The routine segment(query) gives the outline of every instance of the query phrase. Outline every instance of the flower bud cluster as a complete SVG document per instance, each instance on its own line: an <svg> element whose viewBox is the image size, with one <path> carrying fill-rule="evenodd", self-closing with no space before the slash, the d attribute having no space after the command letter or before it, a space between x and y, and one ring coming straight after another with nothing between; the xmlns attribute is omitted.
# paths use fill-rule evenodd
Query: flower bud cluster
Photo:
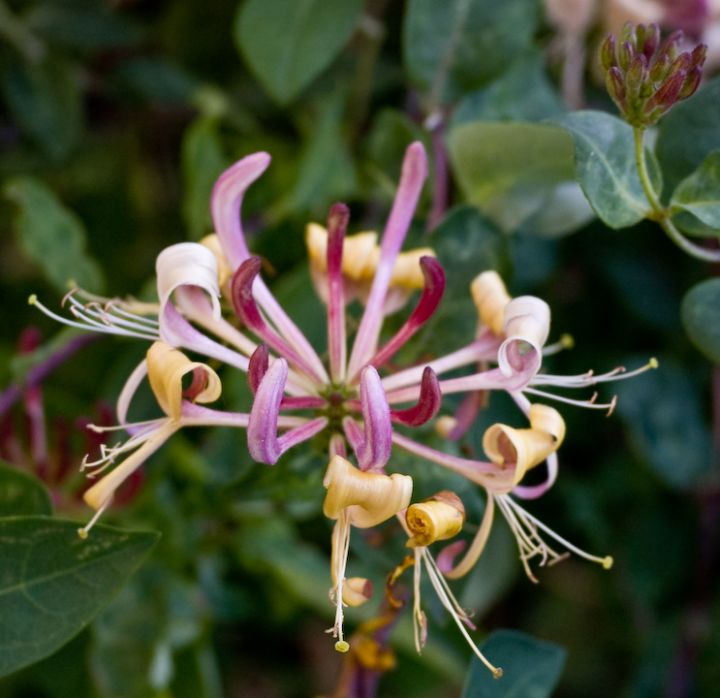
<svg viewBox="0 0 720 698"><path fill-rule="evenodd" d="M624 25L617 41L614 35L609 34L601 44L599 53L601 65L609 94L620 110L624 119L633 127L644 128L653 124L676 103L693 95L699 85L707 52L707 45L700 43L690 52L680 52L679 45L683 37L682 31L675 31L660 45L660 30L657 24L646 25L629 22Z"/></svg>

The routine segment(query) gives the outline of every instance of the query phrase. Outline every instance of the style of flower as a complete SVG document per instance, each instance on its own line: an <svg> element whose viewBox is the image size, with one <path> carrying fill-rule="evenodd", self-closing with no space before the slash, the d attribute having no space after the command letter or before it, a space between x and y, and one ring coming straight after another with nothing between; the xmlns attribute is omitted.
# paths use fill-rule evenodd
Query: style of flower
<svg viewBox="0 0 720 698"><path fill-rule="evenodd" d="M199 243L181 243L165 249L156 260L158 305L97 298L77 289L65 297L75 320L61 318L31 298L42 311L70 325L152 341L146 360L132 373L118 401L118 427L132 435L126 443L104 450L100 461L82 464L97 475L121 455L137 449L86 493L85 500L98 511L84 533L109 504L119 484L176 431L184 426L221 425L246 428L249 452L256 461L273 465L286 450L325 431L330 447L324 513L334 521L331 593L337 616L332 631L339 651L349 649L343 635L343 606L365 603L373 591L368 579L345 579L351 527L370 527L403 513L410 504L413 483L409 476L385 473L394 446L458 472L488 491L487 507L478 534L460 563L452 565L463 544L450 544L434 562L426 546L445 535L420 539L412 532L417 576L423 560L443 603L458 621L469 622L444 580L464 575L476 561L487 540L496 503L512 527L529 577L528 559L539 554L543 563L560 557L540 539L540 530L589 559L609 563L577 550L522 509L510 494L532 499L546 491L557 477L557 453L566 429L557 410L530 402L529 395L611 410L590 400L578 402L544 392L547 387L581 388L617 377L622 368L607 374L564 377L541 374L542 355L557 350L559 346L544 347L550 330L550 308L540 299L528 296L511 299L496 272L482 273L471 286L480 321L476 340L446 356L392 373L384 368L397 352L431 317L442 299L446 274L430 249L400 252L427 174L426 154L420 142L407 148L398 190L379 246L374 232L346 237L350 211L341 203L331 208L326 229L311 223L306 237L313 280L328 313L328 359L327 367L260 277L261 261L246 248L239 213L245 191L270 164L267 153L251 154L227 170L216 183L210 204L216 233ZM491 390L507 390L531 423L528 430L496 425L487 431L483 444L489 461L460 458L429 447L393 430L393 424L417 427L436 417L444 394L466 393L468 397L454 417L441 419L437 428L456 440L469 427L483 402L477 397ZM190 361L180 350L192 351L244 371L254 399L250 414L232 414L200 406L220 396L220 379L207 365ZM146 375L165 417L144 424L128 424L126 418L131 397ZM402 306L417 288L422 290L416 306L394 337L380 345L384 317ZM346 304L356 298L366 306L350 348L347 341ZM548 461L546 482L525 489L519 484L527 470ZM437 376L470 365L478 370L464 377L441 380ZM220 291L239 319L242 330L224 317ZM310 417L284 416L287 411L310 410ZM192 385L183 391L182 377L191 373ZM358 467L349 461L351 450ZM458 532L456 516L452 535Z"/></svg>

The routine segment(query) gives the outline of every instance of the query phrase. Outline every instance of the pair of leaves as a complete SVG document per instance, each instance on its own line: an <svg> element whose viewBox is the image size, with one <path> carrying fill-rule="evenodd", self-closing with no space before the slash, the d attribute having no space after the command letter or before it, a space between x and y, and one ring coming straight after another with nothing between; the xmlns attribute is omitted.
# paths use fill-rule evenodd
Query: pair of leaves
<svg viewBox="0 0 720 698"><path fill-rule="evenodd" d="M588 200L598 215L610 228L621 228L634 225L647 216L651 209L637 171L633 129L619 118L601 112L581 111L555 119L572 137L574 142L576 175ZM656 192L662 192L661 162L670 184L675 188L669 203L673 213L685 212L704 224L703 235L720 228L720 149L708 154L706 149L698 158L697 141L710 148L720 148L720 140L704 132L712 127L716 133L720 125L720 119L717 115L720 108L720 83L700 93L707 105L692 103L692 113L686 107L662 133L658 145L659 164L652 152L646 151L650 180ZM670 161L668 153L678 158L689 149L682 162ZM684 138L677 132L681 125L687 129ZM684 178L678 178L678 171L685 173ZM692 219L686 225L692 226Z"/></svg>
<svg viewBox="0 0 720 698"><path fill-rule="evenodd" d="M77 523L52 518L52 504L48 493L38 481L12 466L0 464L0 541L0 669L0 677L7 675L52 653L80 632L125 583L159 538L157 533L131 533L104 526L95 526L89 539L82 541L77 534Z"/></svg>

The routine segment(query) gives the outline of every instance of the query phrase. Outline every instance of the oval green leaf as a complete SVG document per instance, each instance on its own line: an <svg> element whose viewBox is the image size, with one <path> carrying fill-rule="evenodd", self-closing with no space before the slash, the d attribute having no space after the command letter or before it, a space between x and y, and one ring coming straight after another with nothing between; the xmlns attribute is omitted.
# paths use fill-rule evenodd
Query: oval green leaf
<svg viewBox="0 0 720 698"><path fill-rule="evenodd" d="M572 137L575 147L575 162L576 176L591 205L601 219L611 228L621 228L631 226L645 218L650 207L637 172L634 151L634 137L632 128L621 120L608 114L594 111L578 111L553 120L565 129Z"/></svg>
<svg viewBox="0 0 720 698"><path fill-rule="evenodd" d="M7 181L3 189L4 196L18 205L19 209L14 221L14 229L19 245L25 254L42 268L48 280L63 294L67 292L67 283L71 280L88 291L101 292L104 286L103 274L99 265L86 251L86 230L80 218L63 204L52 190L39 180L31 177L17 177Z"/></svg>
<svg viewBox="0 0 720 698"><path fill-rule="evenodd" d="M683 180L674 191L670 202L674 211L681 210L688 211L705 224L715 229L720 229L720 149L709 154L697 170Z"/></svg>
<svg viewBox="0 0 720 698"><path fill-rule="evenodd" d="M720 364L720 278L713 278L696 285L687 292L682 302L681 313L682 322L689 337L695 346L713 362Z"/></svg>
<svg viewBox="0 0 720 698"><path fill-rule="evenodd" d="M677 105L659 122L659 134L657 144L658 157L666 177L667 185L671 191L685 178L698 168L710 151L720 149L720 76L708 82L692 98Z"/></svg>
<svg viewBox="0 0 720 698"><path fill-rule="evenodd" d="M445 102L457 100L461 96L486 84L504 72L509 64L525 49L529 47L539 19L537 0L515 0L511 2L498 2L494 0L411 0L408 4L403 29L404 61L411 78L423 88L433 90L435 99Z"/></svg>
<svg viewBox="0 0 720 698"><path fill-rule="evenodd" d="M0 75L0 82L7 105L14 119L28 136L32 138L50 157L59 160L65 159L77 144L82 130L83 112L82 95L74 69L57 55L45 57L42 62L34 64L16 61L8 64Z"/></svg>
<svg viewBox="0 0 720 698"><path fill-rule="evenodd" d="M248 0L240 9L234 27L234 36L236 44L246 59L251 69L271 96L280 104L290 103L340 52L355 30L364 6L363 0L335 0L328 2L321 0Z"/></svg>
<svg viewBox="0 0 720 698"><path fill-rule="evenodd" d="M492 633L481 646L481 650L490 662L504 671L501 679L495 679L490 671L477 657L473 657L462 694L462 698L546 698L551 695L558 682L566 660L566 650L561 646L554 643L543 641L521 632L506 630L499 630Z"/></svg>
<svg viewBox="0 0 720 698"><path fill-rule="evenodd" d="M52 515L53 507L49 492L38 479L14 466L0 461L0 516L5 517L27 515Z"/></svg>
<svg viewBox="0 0 720 698"><path fill-rule="evenodd" d="M0 619L0 676L5 676L54 652L82 630L121 588L159 538L159 534L152 532L127 532L105 526L95 526L87 540L79 539L77 523L38 516L0 519Z"/></svg>
<svg viewBox="0 0 720 698"><path fill-rule="evenodd" d="M552 195L556 187L562 183L574 180L573 153L573 141L567 133L553 124L540 124L520 122L493 123L487 122L474 122L461 125L451 131L449 139L449 149L453 171L467 200L478 207L481 212L506 231L514 230L532 215L538 212Z"/></svg>

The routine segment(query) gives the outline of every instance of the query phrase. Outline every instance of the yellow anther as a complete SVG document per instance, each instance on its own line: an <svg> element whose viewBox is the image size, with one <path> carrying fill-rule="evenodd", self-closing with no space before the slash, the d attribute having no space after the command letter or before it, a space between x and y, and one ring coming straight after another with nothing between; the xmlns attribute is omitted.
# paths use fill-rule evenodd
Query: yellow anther
<svg viewBox="0 0 720 698"><path fill-rule="evenodd" d="M575 345L575 341L572 335L567 333L563 333L560 338L560 342L565 349L572 349Z"/></svg>
<svg viewBox="0 0 720 698"><path fill-rule="evenodd" d="M653 369L657 369L659 367L659 363L657 359L653 356L649 361L649 368Z"/></svg>
<svg viewBox="0 0 720 698"><path fill-rule="evenodd" d="M350 649L350 646L348 642L344 640L342 640L335 643L335 648L338 652L345 653Z"/></svg>
<svg viewBox="0 0 720 698"><path fill-rule="evenodd" d="M614 559L610 556L608 556L603 559L602 564L603 568L607 570L611 569L614 563Z"/></svg>
<svg viewBox="0 0 720 698"><path fill-rule="evenodd" d="M437 434L444 438L449 438L450 433L456 428L458 422L456 418L448 415L443 415L436 420L435 425L435 430Z"/></svg>
<svg viewBox="0 0 720 698"><path fill-rule="evenodd" d="M37 295L35 294L31 294L28 299L28 304L32 306L36 304L37 302Z"/></svg>

